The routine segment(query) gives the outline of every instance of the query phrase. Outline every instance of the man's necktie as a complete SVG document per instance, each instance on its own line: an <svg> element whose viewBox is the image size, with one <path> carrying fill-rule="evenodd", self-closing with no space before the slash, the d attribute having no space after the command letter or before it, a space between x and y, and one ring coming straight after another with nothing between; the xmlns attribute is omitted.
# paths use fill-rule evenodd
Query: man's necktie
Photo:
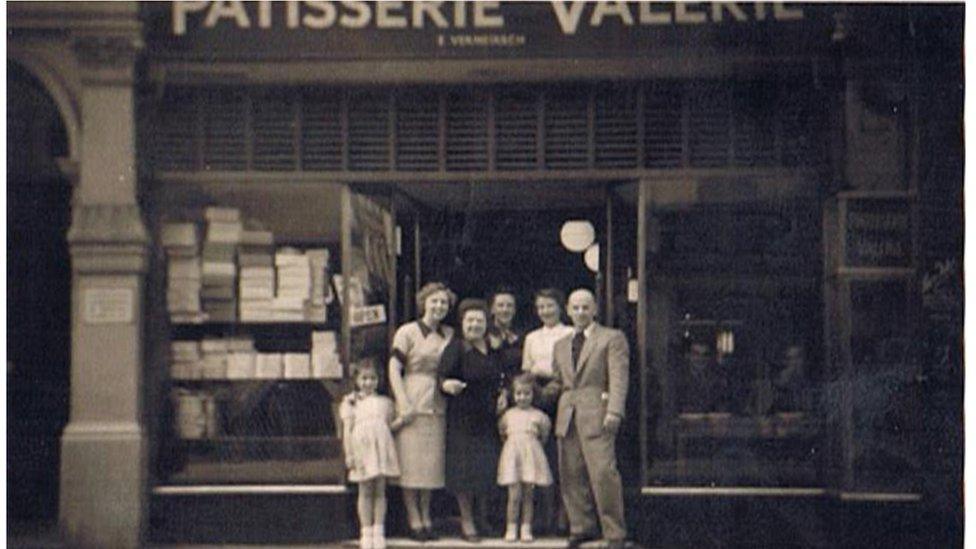
<svg viewBox="0 0 976 549"><path fill-rule="evenodd" d="M579 365L578 363L582 348L585 342L585 335L583 331L577 331L574 336L572 342L572 360L574 371L578 369Z"/></svg>

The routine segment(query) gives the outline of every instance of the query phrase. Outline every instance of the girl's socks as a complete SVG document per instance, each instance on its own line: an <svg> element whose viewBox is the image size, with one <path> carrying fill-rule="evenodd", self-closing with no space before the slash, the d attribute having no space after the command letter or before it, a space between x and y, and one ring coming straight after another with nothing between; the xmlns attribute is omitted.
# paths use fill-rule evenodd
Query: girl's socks
<svg viewBox="0 0 976 549"><path fill-rule="evenodd" d="M377 524L372 527L372 549L386 549L384 526L383 524Z"/></svg>
<svg viewBox="0 0 976 549"><path fill-rule="evenodd" d="M374 549L373 538L373 527L371 526L361 527L360 549Z"/></svg>
<svg viewBox="0 0 976 549"><path fill-rule="evenodd" d="M506 532L504 538L505 542L514 542L518 541L518 529L516 523L508 523L506 528Z"/></svg>
<svg viewBox="0 0 976 549"><path fill-rule="evenodd" d="M520 542L532 542L534 539L531 528L531 524L525 523L521 525Z"/></svg>

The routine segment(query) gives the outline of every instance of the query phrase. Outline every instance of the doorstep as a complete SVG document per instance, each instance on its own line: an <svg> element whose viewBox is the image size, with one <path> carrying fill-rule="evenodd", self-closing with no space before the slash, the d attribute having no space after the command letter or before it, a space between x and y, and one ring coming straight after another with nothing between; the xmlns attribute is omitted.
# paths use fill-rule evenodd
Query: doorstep
<svg viewBox="0 0 976 549"><path fill-rule="evenodd" d="M470 543L457 538L446 537L434 541L420 542L405 538L387 538L386 545L388 549L419 548L507 549L531 548L536 549L561 549L566 548L568 543L566 538L546 537L537 538L534 542L507 542L501 538L482 538L478 543ZM594 541L581 544L583 549L598 549L606 546L605 542L599 541ZM342 543L341 547L348 549L354 549L358 547L358 540L350 540ZM628 541L627 549L640 549L639 545Z"/></svg>

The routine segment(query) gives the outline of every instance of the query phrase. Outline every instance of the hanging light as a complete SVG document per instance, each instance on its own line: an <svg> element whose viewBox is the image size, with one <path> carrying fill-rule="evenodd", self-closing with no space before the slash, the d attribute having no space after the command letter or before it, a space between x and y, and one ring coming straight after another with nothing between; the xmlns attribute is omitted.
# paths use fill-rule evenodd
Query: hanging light
<svg viewBox="0 0 976 549"><path fill-rule="evenodd" d="M594 273L598 272L600 268L600 247L598 243L594 243L589 246L584 253L584 261L587 267Z"/></svg>
<svg viewBox="0 0 976 549"><path fill-rule="evenodd" d="M592 224L586 220L570 220L563 224L560 234L561 244L568 250L574 252L582 252L588 248L594 241L595 237L595 230Z"/></svg>

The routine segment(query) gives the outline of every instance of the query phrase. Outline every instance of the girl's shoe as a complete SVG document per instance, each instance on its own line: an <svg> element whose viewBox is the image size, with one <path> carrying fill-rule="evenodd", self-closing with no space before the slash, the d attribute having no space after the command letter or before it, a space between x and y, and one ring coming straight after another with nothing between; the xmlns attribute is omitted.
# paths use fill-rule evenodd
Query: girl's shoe
<svg viewBox="0 0 976 549"><path fill-rule="evenodd" d="M521 524L520 542L531 542L535 540L532 533L531 524Z"/></svg>
<svg viewBox="0 0 976 549"><path fill-rule="evenodd" d="M360 549L374 549L373 538L373 527L361 527L361 535L359 545Z"/></svg>
<svg viewBox="0 0 976 549"><path fill-rule="evenodd" d="M383 524L373 525L372 532L372 549L386 549L385 534L384 528Z"/></svg>
<svg viewBox="0 0 976 549"><path fill-rule="evenodd" d="M506 530L504 541L512 543L518 541L518 537L517 526L514 524L508 524Z"/></svg>

